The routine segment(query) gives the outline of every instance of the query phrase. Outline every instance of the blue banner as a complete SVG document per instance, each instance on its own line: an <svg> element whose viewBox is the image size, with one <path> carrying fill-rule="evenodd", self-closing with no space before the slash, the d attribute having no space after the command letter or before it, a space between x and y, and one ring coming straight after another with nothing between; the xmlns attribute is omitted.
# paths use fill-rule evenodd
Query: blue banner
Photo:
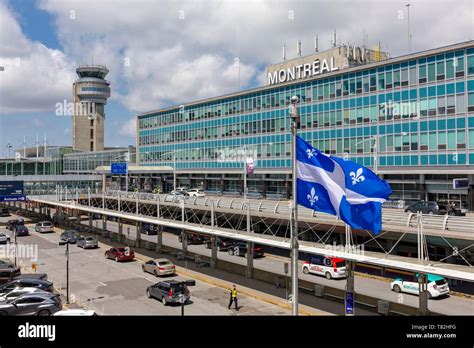
<svg viewBox="0 0 474 348"><path fill-rule="evenodd" d="M111 163L111 174L114 175L126 175L127 173L127 163L125 162L119 162L115 163Z"/></svg>

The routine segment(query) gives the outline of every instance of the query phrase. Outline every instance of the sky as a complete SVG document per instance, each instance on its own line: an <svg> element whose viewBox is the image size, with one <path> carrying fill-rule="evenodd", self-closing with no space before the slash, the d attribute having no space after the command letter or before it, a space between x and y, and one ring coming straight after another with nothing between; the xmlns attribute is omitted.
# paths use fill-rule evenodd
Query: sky
<svg viewBox="0 0 474 348"><path fill-rule="evenodd" d="M8 142L15 148L35 145L38 136L41 144L46 133L48 145L72 145L71 117L55 115L58 103L71 102L72 84L77 78L75 71L77 65L87 63L106 65L110 71L106 79L110 81L112 93L106 108L105 145L111 147L135 144L135 117L138 113L260 86L266 84L265 69L267 65L280 62L283 43L287 48L287 60L296 57L297 40L302 40L302 55L314 53L314 36L319 35L319 51L330 48L332 33L336 30L338 43L374 47L379 43L393 57L408 54L408 16L406 4L410 3L411 53L474 39L474 0L408 0L402 1L284 0L206 0L182 1L160 0L0 0L0 65L5 68L0 73L0 157L6 156Z"/></svg>

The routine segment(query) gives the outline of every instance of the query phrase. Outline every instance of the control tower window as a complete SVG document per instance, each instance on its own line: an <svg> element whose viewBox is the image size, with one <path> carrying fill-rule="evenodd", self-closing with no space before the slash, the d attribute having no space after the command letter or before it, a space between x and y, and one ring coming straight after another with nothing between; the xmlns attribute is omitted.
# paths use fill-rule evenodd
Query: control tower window
<svg viewBox="0 0 474 348"><path fill-rule="evenodd" d="M93 127L94 125L94 121L92 118L90 121L90 126Z"/></svg>
<svg viewBox="0 0 474 348"><path fill-rule="evenodd" d="M93 141L91 141L90 144L90 151L94 151Z"/></svg>

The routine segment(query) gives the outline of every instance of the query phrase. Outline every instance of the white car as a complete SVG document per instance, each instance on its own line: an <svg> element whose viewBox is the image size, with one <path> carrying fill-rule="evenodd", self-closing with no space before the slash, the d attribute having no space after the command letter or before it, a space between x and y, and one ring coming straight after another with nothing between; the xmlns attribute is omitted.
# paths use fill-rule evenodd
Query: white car
<svg viewBox="0 0 474 348"><path fill-rule="evenodd" d="M94 310L74 309L69 309L65 310L61 310L53 314L53 316L97 316L97 314Z"/></svg>
<svg viewBox="0 0 474 348"><path fill-rule="evenodd" d="M10 243L10 237L4 234L5 233L0 233L0 244Z"/></svg>
<svg viewBox="0 0 474 348"><path fill-rule="evenodd" d="M347 276L346 272L345 259L318 255L311 257L310 261L304 262L302 269L303 273L306 274L310 273L324 276L328 279L337 278L335 279L344 278Z"/></svg>
<svg viewBox="0 0 474 348"><path fill-rule="evenodd" d="M433 298L441 296L449 293L449 287L447 281L442 277L436 275L428 274L427 277L427 283L428 297ZM402 292L419 295L419 287L418 280L412 281L407 281L397 278L391 284L391 290L397 292L397 293Z"/></svg>
<svg viewBox="0 0 474 348"><path fill-rule="evenodd" d="M40 221L42 222L38 222L35 226L35 231L38 232L43 233L50 232L54 232L54 226L52 222L48 221Z"/></svg>
<svg viewBox="0 0 474 348"><path fill-rule="evenodd" d="M205 197L205 194L203 190L199 189L191 189L187 190L187 192L190 197Z"/></svg>
<svg viewBox="0 0 474 348"><path fill-rule="evenodd" d="M47 292L43 290L38 288L29 287L25 287L23 288L18 288L0 296L0 302L2 302L8 300L14 299L21 296L27 294L40 292L41 293Z"/></svg>

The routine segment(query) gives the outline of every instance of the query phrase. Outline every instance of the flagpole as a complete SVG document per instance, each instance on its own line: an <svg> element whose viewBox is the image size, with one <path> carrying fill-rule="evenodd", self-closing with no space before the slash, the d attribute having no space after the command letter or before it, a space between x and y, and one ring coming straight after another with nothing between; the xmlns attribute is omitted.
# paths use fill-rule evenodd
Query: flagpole
<svg viewBox="0 0 474 348"><path fill-rule="evenodd" d="M296 157L296 142L298 122L299 116L297 106L299 99L296 95L291 98L290 113L291 118L292 146L292 178L293 194L292 213L291 242L291 294L292 316L298 316L298 249L299 247L297 238L298 232L297 188Z"/></svg>

